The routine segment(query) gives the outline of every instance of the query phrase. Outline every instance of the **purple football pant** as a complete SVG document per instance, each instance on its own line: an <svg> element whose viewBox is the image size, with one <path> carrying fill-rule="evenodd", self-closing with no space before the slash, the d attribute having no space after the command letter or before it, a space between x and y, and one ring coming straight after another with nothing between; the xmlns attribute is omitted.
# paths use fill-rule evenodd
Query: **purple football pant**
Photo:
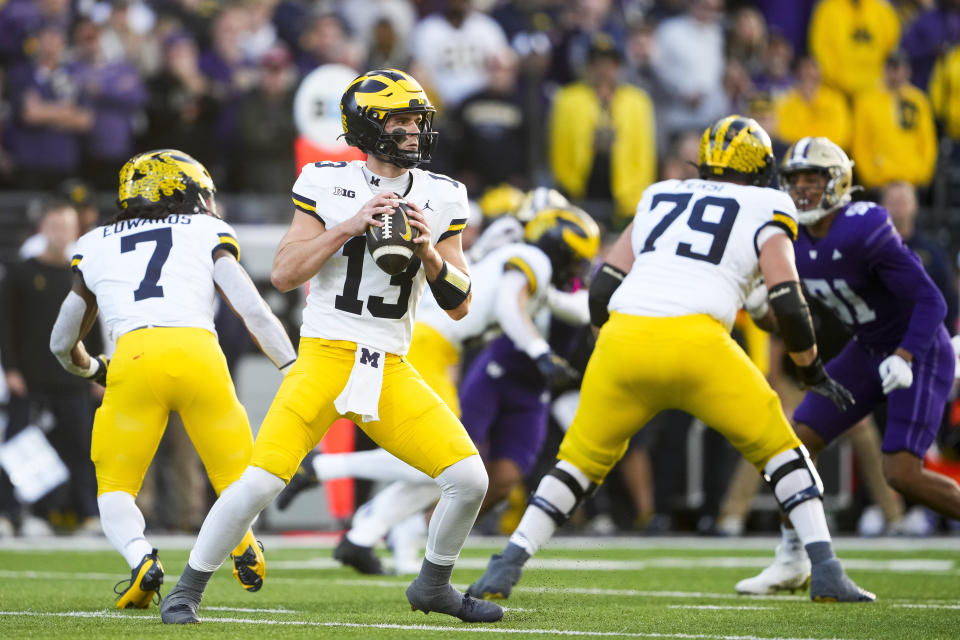
<svg viewBox="0 0 960 640"><path fill-rule="evenodd" d="M793 415L794 422L806 424L828 443L873 411L880 402L887 401L887 421L881 448L885 454L906 450L922 458L939 431L943 412L953 381L954 355L947 331L940 329L928 351L912 361L913 383L909 388L893 390L887 397L883 393L878 368L885 356L869 354L856 340L851 340L841 352L826 365L827 373L852 393L857 403L845 411L840 412L829 399L811 392L807 393Z"/></svg>
<svg viewBox="0 0 960 640"><path fill-rule="evenodd" d="M537 459L544 442L548 423L549 393L546 389L525 386L504 373L502 369L488 353L481 353L468 369L459 391L462 415L461 419L468 433L486 461L505 459L513 461L525 476L531 470Z"/></svg>

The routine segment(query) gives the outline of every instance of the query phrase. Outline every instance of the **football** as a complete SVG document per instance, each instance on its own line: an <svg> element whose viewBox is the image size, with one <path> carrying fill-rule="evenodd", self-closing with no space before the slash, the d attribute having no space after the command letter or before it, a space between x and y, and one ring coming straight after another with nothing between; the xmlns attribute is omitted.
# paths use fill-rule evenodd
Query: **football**
<svg viewBox="0 0 960 640"><path fill-rule="evenodd" d="M402 199L399 204L390 214L379 214L379 218L385 223L382 227L371 225L367 228L366 237L367 248L377 265L387 274L396 275L403 272L408 266L413 256L416 246L413 241L419 234L418 229L410 225L406 205Z"/></svg>

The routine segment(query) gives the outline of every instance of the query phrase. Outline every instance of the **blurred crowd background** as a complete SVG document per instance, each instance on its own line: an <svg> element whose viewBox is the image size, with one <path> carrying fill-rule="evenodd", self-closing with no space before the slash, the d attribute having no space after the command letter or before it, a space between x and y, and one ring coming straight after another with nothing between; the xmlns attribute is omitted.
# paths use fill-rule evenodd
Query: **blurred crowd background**
<svg viewBox="0 0 960 640"><path fill-rule="evenodd" d="M113 215L119 168L132 154L154 148L178 148L194 156L212 172L228 222L245 225L288 224L290 188L304 162L362 157L339 141L339 97L351 78L370 68L391 67L410 71L424 86L438 112L439 147L428 169L464 181L477 208L472 231L516 206L519 193L550 186L588 210L611 236L629 222L643 189L658 179L693 177L702 129L720 116L738 112L756 118L772 136L777 157L802 136L826 135L851 154L860 197L884 202L902 236L922 259L948 301L947 329L957 332L957 258L960 247L960 0L0 0L0 265L7 267L0 300L0 354L5 372L1 420L9 437L28 423L41 427L73 479L27 510L0 477L0 535L64 532L98 533L89 454L89 428L98 390L63 373L46 350L49 328L70 282L69 267L59 261L74 237ZM665 415L641 434L604 491L595 497L575 526L597 533L694 531L730 535L776 528L775 502L757 493L757 476L737 468L737 455L723 439L682 415ZM882 415L822 459L831 514L839 531L922 535L954 528L898 500L880 479L859 476L857 460L876 447ZM181 429L170 429L141 498L152 526L194 531L212 496ZM799 394L782 365L782 347L744 322L737 333L791 408ZM930 465L956 474L952 461L960 456L960 409L951 406ZM251 345L229 312L218 315L221 343L234 363ZM296 337L299 297L272 297ZM479 526L489 531L507 530L522 495L511 508ZM686 449L686 464L658 464L657 449ZM551 460L560 436L555 428L543 458ZM77 216L60 215L63 200L73 205ZM823 336L839 334L823 316Z"/></svg>

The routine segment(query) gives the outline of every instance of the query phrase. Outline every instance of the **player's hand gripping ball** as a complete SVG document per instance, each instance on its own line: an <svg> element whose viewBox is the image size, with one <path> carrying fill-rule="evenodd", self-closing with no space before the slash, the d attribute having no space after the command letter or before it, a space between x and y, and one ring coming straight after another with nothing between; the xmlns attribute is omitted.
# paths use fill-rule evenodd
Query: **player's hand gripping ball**
<svg viewBox="0 0 960 640"><path fill-rule="evenodd" d="M416 247L413 241L419 234L419 230L410 224L405 203L401 198L398 206L389 214L377 214L384 223L383 227L372 225L368 226L366 233L366 241L367 247L376 264L385 272L390 275L396 275L406 270L414 254Z"/></svg>

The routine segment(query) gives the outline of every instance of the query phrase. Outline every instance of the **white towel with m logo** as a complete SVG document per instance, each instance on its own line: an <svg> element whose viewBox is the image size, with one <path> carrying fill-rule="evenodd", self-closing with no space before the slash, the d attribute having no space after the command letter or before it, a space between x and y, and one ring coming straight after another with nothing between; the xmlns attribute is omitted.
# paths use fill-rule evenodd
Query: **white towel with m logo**
<svg viewBox="0 0 960 640"><path fill-rule="evenodd" d="M386 356L385 352L365 345L357 344L353 369L343 390L334 402L336 410L341 414L353 413L359 416L362 422L375 422L379 420L379 403L383 379L383 369L385 365Z"/></svg>

